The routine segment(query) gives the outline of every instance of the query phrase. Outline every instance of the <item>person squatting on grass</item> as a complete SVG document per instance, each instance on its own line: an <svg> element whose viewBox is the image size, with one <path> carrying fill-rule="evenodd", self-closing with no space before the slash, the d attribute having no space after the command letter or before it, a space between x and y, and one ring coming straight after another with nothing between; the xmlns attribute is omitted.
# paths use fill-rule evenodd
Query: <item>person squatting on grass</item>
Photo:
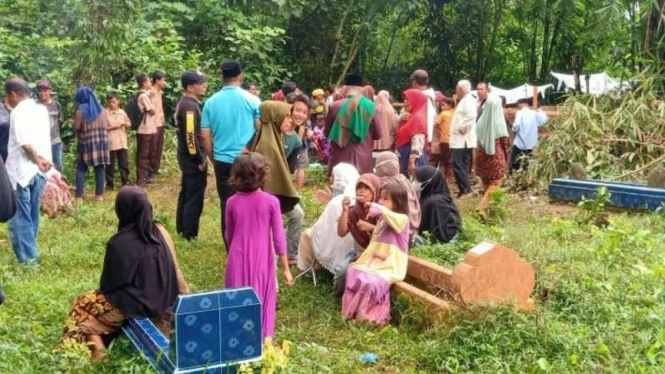
<svg viewBox="0 0 665 374"><path fill-rule="evenodd" d="M79 295L74 302L68 314L59 348L66 348L75 345L90 348L92 360L98 361L106 358L106 347L111 336L121 328L124 321L130 318L150 318L165 336L170 336L171 307L179 294L189 293L189 288L178 267L173 241L165 228L153 221L153 210L145 191L139 187L125 186L116 194L115 211L119 221L118 231L107 243L103 267L98 290Z"/></svg>

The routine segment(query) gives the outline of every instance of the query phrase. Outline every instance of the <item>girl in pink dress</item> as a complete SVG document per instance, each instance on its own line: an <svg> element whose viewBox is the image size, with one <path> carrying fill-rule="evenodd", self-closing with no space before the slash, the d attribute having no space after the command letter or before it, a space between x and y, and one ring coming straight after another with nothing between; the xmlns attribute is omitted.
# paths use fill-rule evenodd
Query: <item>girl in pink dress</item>
<svg viewBox="0 0 665 374"><path fill-rule="evenodd" d="M404 280L407 270L408 259L409 225L408 191L403 184L392 181L387 183L380 192L379 203L365 203L369 208L369 217L378 217L378 222L374 231L369 245L356 262L350 265L347 273L345 290L342 300L342 314L345 319L354 319L358 321L368 321L383 325L390 321L390 292L392 284ZM348 203L343 209L349 210Z"/></svg>
<svg viewBox="0 0 665 374"><path fill-rule="evenodd" d="M230 182L237 191L227 202L225 214L226 224L226 239L229 246L229 256L226 271L226 288L253 287L262 303L262 331L263 339L274 336L277 292L277 280L275 272L275 254L280 260L285 283L289 286L293 284L286 254L286 242L279 202L277 198L261 190L269 172L269 166L265 158L256 152L237 156L232 168Z"/></svg>

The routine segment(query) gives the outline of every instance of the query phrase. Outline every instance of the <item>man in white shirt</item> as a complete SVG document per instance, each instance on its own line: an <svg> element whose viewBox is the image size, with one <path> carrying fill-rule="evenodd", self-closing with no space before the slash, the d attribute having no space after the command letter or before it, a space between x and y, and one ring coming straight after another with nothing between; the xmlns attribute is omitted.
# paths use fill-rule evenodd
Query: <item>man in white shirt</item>
<svg viewBox="0 0 665 374"><path fill-rule="evenodd" d="M548 120L547 116L541 109L533 110L530 106L530 99L519 99L518 104L519 111L516 114L512 130L516 135L511 154L511 159L510 172L512 175L513 170L519 170L525 165L533 150L538 144L538 138L539 128L543 126Z"/></svg>
<svg viewBox="0 0 665 374"><path fill-rule="evenodd" d="M7 162L6 167L10 182L16 193L17 212L9 222L10 241L19 262L36 264L38 257L36 242L39 226L41 196L44 190L46 179L44 175L52 166L52 161L50 129L50 118L46 108L30 99L30 90L26 82L21 79L11 79L5 82L5 92L8 103L15 109L11 111Z"/></svg>
<svg viewBox="0 0 665 374"><path fill-rule="evenodd" d="M436 115L436 110L434 103L436 94L433 88L429 87L429 79L427 71L419 69L414 71L411 76L412 88L419 90L428 97L427 116L427 141L432 145L434 126ZM437 144L437 148L430 146L429 159L429 164L436 166L440 151Z"/></svg>
<svg viewBox="0 0 665 374"><path fill-rule="evenodd" d="M453 153L453 169L459 192L458 198L466 197L472 192L469 177L469 163L471 159L473 150L477 147L476 122L478 109L476 99L470 94L471 88L471 83L467 80L462 80L457 83L456 92L457 98L459 101L452 119L451 126L450 142L449 145Z"/></svg>

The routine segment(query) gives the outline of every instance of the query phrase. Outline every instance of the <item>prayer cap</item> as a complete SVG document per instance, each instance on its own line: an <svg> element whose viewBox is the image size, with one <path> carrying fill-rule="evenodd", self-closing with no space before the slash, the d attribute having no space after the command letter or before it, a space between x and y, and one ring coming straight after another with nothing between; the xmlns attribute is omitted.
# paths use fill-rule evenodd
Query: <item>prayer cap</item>
<svg viewBox="0 0 665 374"><path fill-rule="evenodd" d="M240 62L236 60L225 60L222 64L222 74L223 78L229 79L234 78L238 76L242 73L242 68Z"/></svg>
<svg viewBox="0 0 665 374"><path fill-rule="evenodd" d="M363 79L361 75L359 74L347 74L345 77L344 84L347 86L359 86L357 87L363 86Z"/></svg>

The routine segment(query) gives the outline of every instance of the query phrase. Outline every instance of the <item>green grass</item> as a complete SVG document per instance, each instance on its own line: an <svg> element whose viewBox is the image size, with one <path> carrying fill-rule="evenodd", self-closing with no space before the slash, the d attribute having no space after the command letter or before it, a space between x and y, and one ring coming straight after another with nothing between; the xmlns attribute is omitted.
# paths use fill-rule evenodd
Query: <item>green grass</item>
<svg viewBox="0 0 665 374"><path fill-rule="evenodd" d="M542 196L536 201L513 195L506 196L506 217L487 227L473 218L474 199L461 203L465 230L455 243L417 249L414 253L452 267L472 245L484 239L493 239L517 250L535 266L537 276L536 309L528 314L505 309L493 310L472 309L453 314L450 324L442 328L429 325L421 310L400 298L395 304L392 324L384 328L342 321L339 302L331 295L331 278L319 270L320 284L315 288L307 277L291 288L280 287L276 339L294 342L288 365L290 373L512 373L535 372L566 373L657 373L665 371L665 234L665 219L659 214L613 214L607 230L580 224L574 207L549 206ZM36 270L17 265L8 242L6 225L0 226L0 277L9 300L0 308L0 373L153 373L124 337L115 341L110 350L111 364L92 366L79 352L54 352L69 306L77 294L97 288L106 242L116 229L112 194L107 194L104 202L86 202L70 214L53 220L43 217L39 241L42 265ZM190 244L174 235L180 264L193 291L222 288L226 253L221 240L218 202L212 176L208 186L200 239ZM177 177L166 177L148 191L158 218L174 233L175 205L179 189ZM303 193L308 224L312 224L322 209L312 199L313 187ZM379 353L377 365L364 365L358 358L364 352Z"/></svg>

